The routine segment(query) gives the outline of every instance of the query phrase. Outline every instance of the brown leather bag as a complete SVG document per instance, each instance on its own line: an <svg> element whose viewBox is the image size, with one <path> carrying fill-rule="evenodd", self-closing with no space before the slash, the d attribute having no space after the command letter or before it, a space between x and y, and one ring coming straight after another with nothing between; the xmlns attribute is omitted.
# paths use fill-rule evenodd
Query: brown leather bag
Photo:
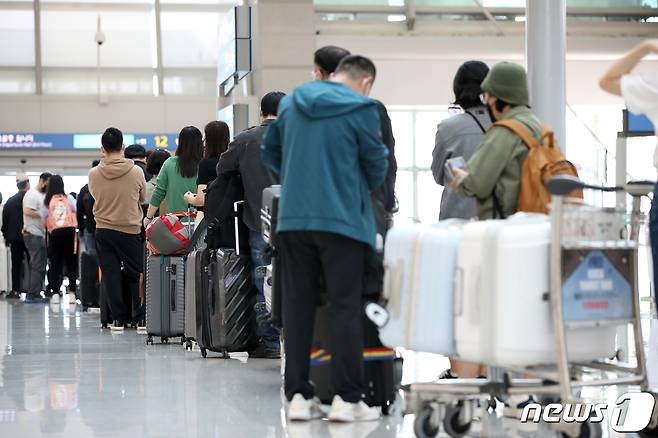
<svg viewBox="0 0 658 438"><path fill-rule="evenodd" d="M554 176L561 175L569 175L578 177L577 169L571 162L567 160L559 148L555 146L554 133L542 124L541 144L523 124L515 120L503 120L497 122L492 126L499 126L507 128L520 137L529 150L528 154L522 169L519 195L517 205L517 211L526 212L548 213L551 200L551 195L545 187L545 183ZM581 190L569 194L569 198L584 198Z"/></svg>

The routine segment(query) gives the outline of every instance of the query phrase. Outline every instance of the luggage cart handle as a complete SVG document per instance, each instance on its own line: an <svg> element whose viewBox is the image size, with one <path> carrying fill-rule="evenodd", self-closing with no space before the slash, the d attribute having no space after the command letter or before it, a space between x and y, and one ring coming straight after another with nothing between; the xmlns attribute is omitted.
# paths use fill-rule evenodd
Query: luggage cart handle
<svg viewBox="0 0 658 438"><path fill-rule="evenodd" d="M563 196L568 195L577 190L588 189L606 192L617 192L624 191L634 197L638 197L645 196L652 192L656 184L654 181L630 181L622 186L604 186L587 184L575 176L561 175L551 178L545 185L549 192L553 195Z"/></svg>
<svg viewBox="0 0 658 438"><path fill-rule="evenodd" d="M585 183L577 177L565 175L561 175L552 178L546 182L545 186L552 195L564 196L568 195L577 190L590 189L607 192L612 192L623 191L624 187L615 186L611 187L591 185Z"/></svg>
<svg viewBox="0 0 658 438"><path fill-rule="evenodd" d="M239 206L244 204L244 200L240 201L237 201L233 203L234 211L234 227L235 241L235 245L236 255L240 256L240 249L239 226Z"/></svg>

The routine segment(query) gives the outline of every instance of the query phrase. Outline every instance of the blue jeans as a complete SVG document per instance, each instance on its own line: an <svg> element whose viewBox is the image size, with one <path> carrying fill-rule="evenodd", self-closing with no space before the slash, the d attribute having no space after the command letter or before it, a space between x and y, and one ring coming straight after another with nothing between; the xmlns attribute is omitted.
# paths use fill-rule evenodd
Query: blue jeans
<svg viewBox="0 0 658 438"><path fill-rule="evenodd" d="M278 349L280 346L279 339L280 335L278 330L269 323L270 315L265 306L264 285L264 280L263 276L257 274L258 267L265 266L269 263L265 259L264 251L267 247L266 241L265 243L260 232L249 230L249 240L252 262L252 274L254 282L258 292L257 301L255 308L258 324L258 334L262 339L265 345L270 348L274 348Z"/></svg>
<svg viewBox="0 0 658 438"><path fill-rule="evenodd" d="M658 292L658 183L654 190L653 199L649 216L649 223L650 241L653 264L653 289L654 297Z"/></svg>

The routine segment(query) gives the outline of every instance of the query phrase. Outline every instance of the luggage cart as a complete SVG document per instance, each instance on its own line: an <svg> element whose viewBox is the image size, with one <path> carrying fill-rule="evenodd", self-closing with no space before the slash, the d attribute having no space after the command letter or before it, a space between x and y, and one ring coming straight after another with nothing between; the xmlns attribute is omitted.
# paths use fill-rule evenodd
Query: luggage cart
<svg viewBox="0 0 658 438"><path fill-rule="evenodd" d="M655 182L634 182L622 187L608 187L590 186L573 177L561 176L550 180L546 186L553 195L551 210L551 287L546 299L550 301L556 349L556 364L512 369L490 368L488 379L454 379L428 383L416 383L405 387L407 412L416 412L414 427L415 435L420 438L437 436L441 427L451 437L466 436L477 411L495 409L497 399L503 401L513 395L536 395L542 405L557 401L564 403L582 403L578 391L584 388L616 386L638 386L643 391L649 391L640 314L640 301L638 283L638 253L640 228L645 217L641 212L641 198L652 192ZM599 327L613 325L632 329L636 359L635 363L624 363L630 355L626 352L618 349L614 358L586 363L570 361L567 350L567 329L579 327ZM584 189L614 192L624 191L633 197L631 212L590 207L582 203L568 203L564 197L576 191ZM562 421L548 425L566 437L600 437L603 433L601 423L567 423ZM613 305L607 306L605 299L575 302L585 296L578 287L587 287L596 292L604 288ZM648 427L639 434L646 437L658 436L658 409L654 409L653 415ZM604 271L622 274L611 281L607 278L597 286L596 276L590 284L586 276L599 274ZM520 419L521 410L507 408L505 414ZM530 378L511 378L512 373ZM656 310L652 299L652 313ZM609 269L610 263L617 269Z"/></svg>

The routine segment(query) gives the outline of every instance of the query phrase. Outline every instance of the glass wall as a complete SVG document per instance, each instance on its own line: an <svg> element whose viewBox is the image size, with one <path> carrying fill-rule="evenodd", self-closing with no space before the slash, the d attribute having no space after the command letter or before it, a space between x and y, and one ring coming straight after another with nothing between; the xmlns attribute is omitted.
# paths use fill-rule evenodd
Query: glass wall
<svg viewBox="0 0 658 438"><path fill-rule="evenodd" d="M397 218L401 220L410 219L427 223L437 222L439 216L440 200L443 188L435 183L431 170L432 155L437 125L450 115L447 107L400 107L390 106L389 110L396 142L396 156L398 163L398 173L396 190L400 208ZM567 121L567 156L578 168L581 178L589 182L614 184L616 135L622 128L622 106L609 106L577 106L568 108ZM656 143L656 137L629 140L628 159L628 179L655 179L655 171L652 165L652 156ZM589 201L597 203L614 203L614 197L609 199L589 194Z"/></svg>
<svg viewBox="0 0 658 438"><path fill-rule="evenodd" d="M157 80L162 79L164 94L208 95L216 93L216 74L220 15L236 4L241 4L241 0L160 0L160 16L161 50L158 50L158 33L155 0L41 0L40 14L42 85L44 94L84 95L98 93L98 46L94 38L100 21L106 39L100 48L101 92L110 94L155 95L159 93ZM36 92L35 27L34 5L32 1L20 0L5 3L0 14L0 94L31 94ZM158 65L160 59L163 67L162 78L158 78Z"/></svg>

